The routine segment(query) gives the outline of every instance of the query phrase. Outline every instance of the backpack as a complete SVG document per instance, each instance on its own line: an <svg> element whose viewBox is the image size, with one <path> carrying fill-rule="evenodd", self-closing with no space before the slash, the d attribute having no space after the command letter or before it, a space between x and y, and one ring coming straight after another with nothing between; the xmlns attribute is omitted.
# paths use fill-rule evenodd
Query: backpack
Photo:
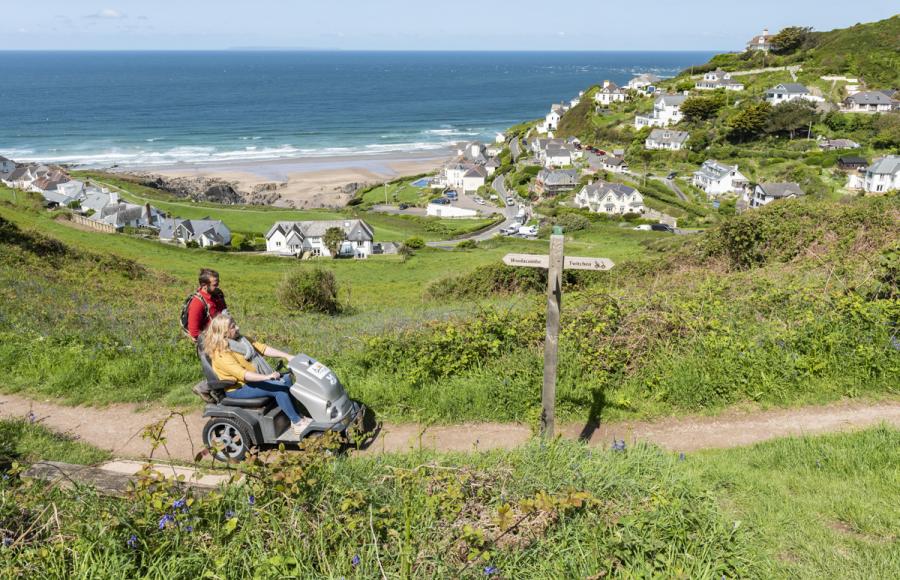
<svg viewBox="0 0 900 580"><path fill-rule="evenodd" d="M207 320L209 320L210 314L210 306L199 292L192 292L186 299L181 310L180 321L182 330L187 334L189 334L188 329L188 312L191 303L196 296L203 303L205 310L205 316Z"/></svg>

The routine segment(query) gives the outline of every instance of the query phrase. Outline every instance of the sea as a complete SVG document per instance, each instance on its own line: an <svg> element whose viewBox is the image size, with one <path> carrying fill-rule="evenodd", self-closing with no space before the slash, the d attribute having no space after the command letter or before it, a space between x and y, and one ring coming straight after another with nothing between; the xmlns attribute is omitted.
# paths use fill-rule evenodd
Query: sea
<svg viewBox="0 0 900 580"><path fill-rule="evenodd" d="M643 71L669 77L692 65L708 61L713 52L409 52L223 51L219 52L0 52L0 154L15 160L65 163L88 167L145 167L293 158L355 156L391 152L437 152L459 141L488 140L511 125L545 116L552 102L569 101L587 87L607 79L621 85Z"/></svg>

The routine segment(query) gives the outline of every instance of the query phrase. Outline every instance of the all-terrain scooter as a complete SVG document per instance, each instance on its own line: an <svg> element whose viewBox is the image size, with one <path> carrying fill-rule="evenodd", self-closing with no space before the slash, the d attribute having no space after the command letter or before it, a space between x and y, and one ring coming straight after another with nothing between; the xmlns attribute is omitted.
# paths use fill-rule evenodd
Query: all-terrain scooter
<svg viewBox="0 0 900 580"><path fill-rule="evenodd" d="M207 402L203 415L210 418L203 430L203 442L215 458L224 461L241 461L251 447L282 444L295 444L305 437L320 435L330 431L345 433L352 426L361 427L365 413L365 406L350 399L339 379L329 368L306 354L298 354L289 361L288 366L294 380L290 392L299 413L313 420L299 437L292 432L289 418L277 407L272 397L241 399L226 397L224 392L236 384L232 381L220 381L213 370L208 356L201 352L200 359L206 380L194 387L194 391Z"/></svg>

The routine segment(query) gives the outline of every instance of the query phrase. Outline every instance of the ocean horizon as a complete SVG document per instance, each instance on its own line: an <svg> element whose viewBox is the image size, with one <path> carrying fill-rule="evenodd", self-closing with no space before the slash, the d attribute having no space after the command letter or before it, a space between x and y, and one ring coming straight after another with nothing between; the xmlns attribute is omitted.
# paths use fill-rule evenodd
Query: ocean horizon
<svg viewBox="0 0 900 580"><path fill-rule="evenodd" d="M315 158L440 151L459 141L488 140L512 125L544 116L553 102L570 101L581 90L608 79L621 85L642 71L668 77L692 65L705 62L714 52L612 51L592 52L550 51L335 51L247 48L240 50L202 51L0 51L0 154L18 161L65 163L87 167L123 167L148 168L181 164L216 164L296 158Z"/></svg>

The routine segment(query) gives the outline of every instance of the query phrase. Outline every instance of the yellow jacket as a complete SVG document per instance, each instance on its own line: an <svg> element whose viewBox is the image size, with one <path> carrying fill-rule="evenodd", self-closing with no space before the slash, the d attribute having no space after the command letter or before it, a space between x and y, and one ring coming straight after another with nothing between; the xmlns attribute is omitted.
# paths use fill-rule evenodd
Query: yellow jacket
<svg viewBox="0 0 900 580"><path fill-rule="evenodd" d="M238 383L236 386L226 390L235 390L246 383L245 378L247 372L257 372L252 363L241 354L230 350L226 350L211 358L211 365L213 370L221 381L232 380ZM252 345L261 356L265 352L267 345L263 343L253 341Z"/></svg>

